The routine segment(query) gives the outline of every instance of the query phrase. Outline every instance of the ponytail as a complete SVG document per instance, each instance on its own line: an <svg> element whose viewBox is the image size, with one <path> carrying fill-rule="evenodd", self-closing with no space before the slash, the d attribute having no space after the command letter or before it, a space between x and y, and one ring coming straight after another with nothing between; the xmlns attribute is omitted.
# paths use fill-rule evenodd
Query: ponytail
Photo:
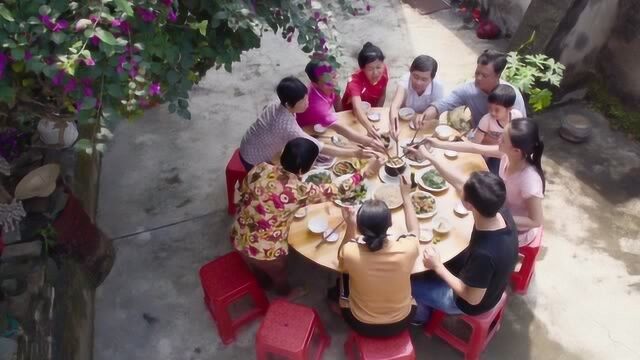
<svg viewBox="0 0 640 360"><path fill-rule="evenodd" d="M378 251L382 248L387 237L387 236L386 232L385 234L376 235L370 234L363 234L363 239L366 244L367 248L372 252Z"/></svg>
<svg viewBox="0 0 640 360"><path fill-rule="evenodd" d="M544 142L540 139L534 146L533 152L530 157L527 157L527 161L535 167L538 173L542 180L543 190L543 195L546 188L546 181L543 169L541 163L542 156L544 149Z"/></svg>

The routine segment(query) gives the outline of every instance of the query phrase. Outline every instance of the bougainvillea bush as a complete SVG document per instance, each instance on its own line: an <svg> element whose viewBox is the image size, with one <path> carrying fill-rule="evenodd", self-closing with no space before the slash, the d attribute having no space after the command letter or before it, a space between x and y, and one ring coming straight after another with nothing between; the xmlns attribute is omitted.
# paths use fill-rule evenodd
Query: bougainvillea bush
<svg viewBox="0 0 640 360"><path fill-rule="evenodd" d="M4 0L0 5L0 120L6 122L28 116L67 119L89 122L102 121L104 113L111 113L130 118L138 116L147 108L159 103L168 103L169 111L189 120L188 91L212 68L224 67L230 72L232 62L239 61L241 52L260 46L261 35L266 31L279 32L285 42L295 39L303 51L314 57L336 64L336 32L331 20L338 13L355 14L369 8L366 3L357 1L197 0L76 0Z"/></svg>

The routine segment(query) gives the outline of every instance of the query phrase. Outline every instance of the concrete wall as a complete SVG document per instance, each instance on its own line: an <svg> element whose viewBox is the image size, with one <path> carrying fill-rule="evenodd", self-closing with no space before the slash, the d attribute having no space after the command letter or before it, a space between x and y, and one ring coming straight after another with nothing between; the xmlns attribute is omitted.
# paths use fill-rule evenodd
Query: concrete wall
<svg viewBox="0 0 640 360"><path fill-rule="evenodd" d="M489 18L497 24L501 29L504 35L511 36L518 28L532 0L483 0L483 7L488 10Z"/></svg>

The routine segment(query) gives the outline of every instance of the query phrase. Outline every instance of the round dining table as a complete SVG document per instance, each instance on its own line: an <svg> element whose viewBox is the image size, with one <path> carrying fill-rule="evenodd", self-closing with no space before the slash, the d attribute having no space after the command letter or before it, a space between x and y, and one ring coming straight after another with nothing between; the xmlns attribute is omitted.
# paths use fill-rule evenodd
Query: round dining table
<svg viewBox="0 0 640 360"><path fill-rule="evenodd" d="M308 206L306 216L293 222L290 228L288 240L289 245L304 257L328 269L340 271L337 254L346 230L346 226L342 225L336 231L339 235L339 240L334 242L324 241L322 234L312 233L308 228L308 220L317 217L326 217L331 230L343 221L340 207L332 201ZM431 227L432 219L438 217L444 217L450 221L452 227L447 235L434 244L441 256L443 262L448 261L463 251L468 245L473 225L473 218L470 212L465 216L458 216L453 210L460 201L459 194L451 185L446 190L432 193L436 198L437 214L433 217L419 220L421 229ZM463 174L468 175L475 171L487 171L487 166L481 155L466 153L459 153L457 157L453 159L445 157L441 149L434 149L435 155L443 159L444 166L453 167ZM390 239L395 239L399 235L407 233L403 206L392 210L392 225L389 231ZM352 111L337 112L337 122L361 133L366 134L364 127L359 124ZM388 131L389 123L389 108L372 108L370 112L379 113L380 120L371 124L384 132ZM399 120L399 143L405 138L408 142L414 137L415 131L410 128L408 121ZM422 259L422 251L427 244L420 242L420 253L414 265L412 273L419 273L429 270L424 265ZM367 193L371 195L383 182L377 174L368 178L368 184L374 188ZM426 126L418 132L417 138L433 135L435 124ZM314 134L319 138L328 139L336 133L329 129L321 134ZM396 150L395 143L392 139L388 152L394 157ZM414 174L421 169L407 165Z"/></svg>

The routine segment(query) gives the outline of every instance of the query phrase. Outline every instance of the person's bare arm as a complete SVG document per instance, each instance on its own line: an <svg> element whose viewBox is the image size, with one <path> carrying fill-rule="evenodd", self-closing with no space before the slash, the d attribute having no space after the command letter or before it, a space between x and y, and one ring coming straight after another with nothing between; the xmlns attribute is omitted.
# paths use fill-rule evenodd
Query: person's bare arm
<svg viewBox="0 0 640 360"><path fill-rule="evenodd" d="M411 184L410 179L408 179L404 176L401 177L400 189L403 200L403 205L405 216L405 220L408 233L414 234L415 236L419 238L420 234L419 222L416 215L414 207L411 200Z"/></svg>
<svg viewBox="0 0 640 360"><path fill-rule="evenodd" d="M474 153L488 156L489 157L494 157L501 158L503 154L499 150L499 145L487 145L477 144L469 141L453 142L442 141L434 138L428 138L428 142L431 146L442 149L448 150L452 150L460 152Z"/></svg>
<svg viewBox="0 0 640 360"><path fill-rule="evenodd" d="M378 101L376 105L378 107L384 107L384 104L386 100L386 87L385 87L383 95L381 97Z"/></svg>
<svg viewBox="0 0 640 360"><path fill-rule="evenodd" d="M543 223L543 214L542 199L534 196L526 199L526 205L529 213L529 217L519 216L514 216L514 221L516 225L519 230L526 230L537 227L541 226Z"/></svg>
<svg viewBox="0 0 640 360"><path fill-rule="evenodd" d="M423 128L426 122L430 122L437 121L439 117L439 113L436 107L431 104L423 113L417 114L413 121L414 123L414 127L419 128Z"/></svg>
<svg viewBox="0 0 640 360"><path fill-rule="evenodd" d="M365 112L362 108L362 101L360 96L353 96L352 99L353 112L358 122L366 129L368 134L375 134L376 132L372 125L370 123Z"/></svg>
<svg viewBox="0 0 640 360"><path fill-rule="evenodd" d="M398 85L395 93L390 107L389 120L389 126L391 137L395 140L397 140L399 131L399 126L398 122L399 110L404 102L405 94L405 90L402 86Z"/></svg>
<svg viewBox="0 0 640 360"><path fill-rule="evenodd" d="M374 148L378 151L384 152L384 146L381 141L367 136L359 133L346 126L343 125L336 122L329 127L339 134L343 136L349 140L355 142L364 146L370 146Z"/></svg>
<svg viewBox="0 0 640 360"><path fill-rule="evenodd" d="M445 166L441 158L429 151L423 145L420 149L422 156L429 160L438 172L442 175L444 179L448 182L461 194L464 184L469 177L459 171L457 167Z"/></svg>
<svg viewBox="0 0 640 360"><path fill-rule="evenodd" d="M333 106L335 111L338 112L343 111L341 99L340 95L338 91L336 91L336 97L335 95Z"/></svg>

